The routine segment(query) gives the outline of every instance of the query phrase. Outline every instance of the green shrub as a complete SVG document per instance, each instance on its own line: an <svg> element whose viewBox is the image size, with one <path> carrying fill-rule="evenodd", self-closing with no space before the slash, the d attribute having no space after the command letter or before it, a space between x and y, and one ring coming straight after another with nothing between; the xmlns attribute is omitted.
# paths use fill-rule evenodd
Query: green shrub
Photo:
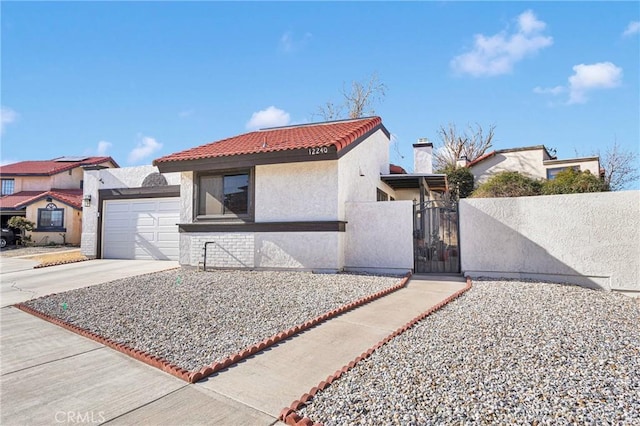
<svg viewBox="0 0 640 426"><path fill-rule="evenodd" d="M542 190L542 182L524 175L518 172L505 171L496 174L482 184L472 193L471 197L476 198L513 197L529 196L540 195Z"/></svg>
<svg viewBox="0 0 640 426"><path fill-rule="evenodd" d="M447 175L447 180L451 193L455 195L456 199L465 198L472 194L474 186L474 177L469 168L465 167L448 166L443 172Z"/></svg>
<svg viewBox="0 0 640 426"><path fill-rule="evenodd" d="M545 181L542 188L542 193L546 195L594 192L600 192L608 190L606 183L601 179L591 174L589 170L579 171L572 168L568 168L556 174L554 179Z"/></svg>

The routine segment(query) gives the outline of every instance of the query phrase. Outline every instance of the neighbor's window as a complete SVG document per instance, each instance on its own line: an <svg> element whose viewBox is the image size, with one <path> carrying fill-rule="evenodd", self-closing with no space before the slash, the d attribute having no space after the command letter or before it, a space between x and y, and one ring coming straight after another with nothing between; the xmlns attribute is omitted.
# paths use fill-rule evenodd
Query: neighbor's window
<svg viewBox="0 0 640 426"><path fill-rule="evenodd" d="M377 189L377 201L388 201L389 199L389 197L387 193L382 190L378 188Z"/></svg>
<svg viewBox="0 0 640 426"><path fill-rule="evenodd" d="M558 173L570 168L572 168L577 171L580 171L580 166L576 165L577 166L569 166L565 167L551 168L547 169L547 179L550 180L554 179Z"/></svg>
<svg viewBox="0 0 640 426"><path fill-rule="evenodd" d="M213 175L201 175L199 179L198 200L198 216L247 216L250 212L250 173L247 171Z"/></svg>
<svg viewBox="0 0 640 426"><path fill-rule="evenodd" d="M1 179L1 194L2 196L6 195L10 195L14 193L15 183L14 179Z"/></svg>
<svg viewBox="0 0 640 426"><path fill-rule="evenodd" d="M64 209L38 209L38 220L37 224L38 230L48 230L46 229L57 230L62 229L64 224Z"/></svg>

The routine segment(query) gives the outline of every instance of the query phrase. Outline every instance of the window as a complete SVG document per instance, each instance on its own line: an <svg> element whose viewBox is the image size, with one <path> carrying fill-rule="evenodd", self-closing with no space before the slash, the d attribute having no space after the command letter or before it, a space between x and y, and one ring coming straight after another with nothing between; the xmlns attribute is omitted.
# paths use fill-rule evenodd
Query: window
<svg viewBox="0 0 640 426"><path fill-rule="evenodd" d="M388 201L389 199L389 197L387 193L382 190L378 188L377 189L377 201Z"/></svg>
<svg viewBox="0 0 640 426"><path fill-rule="evenodd" d="M202 218L213 217L246 217L250 215L251 196L250 192L251 188L251 177L248 171L241 172L233 172L215 175L201 175L199 179L198 196L198 216Z"/></svg>
<svg viewBox="0 0 640 426"><path fill-rule="evenodd" d="M38 224L37 222L38 231L51 230L64 230L64 209L54 208L56 209L38 209Z"/></svg>
<svg viewBox="0 0 640 426"><path fill-rule="evenodd" d="M1 194L2 196L6 195L10 195L14 193L15 184L14 179L1 179Z"/></svg>
<svg viewBox="0 0 640 426"><path fill-rule="evenodd" d="M572 168L577 171L580 171L580 166L577 165L575 166L559 167L555 168L551 168L547 169L546 174L547 172L547 179L550 180L554 179L558 173L567 169Z"/></svg>

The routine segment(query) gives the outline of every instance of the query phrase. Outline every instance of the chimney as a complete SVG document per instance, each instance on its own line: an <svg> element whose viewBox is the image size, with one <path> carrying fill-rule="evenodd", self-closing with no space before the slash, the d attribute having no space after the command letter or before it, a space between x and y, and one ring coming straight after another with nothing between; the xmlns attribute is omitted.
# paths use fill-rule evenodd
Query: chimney
<svg viewBox="0 0 640 426"><path fill-rule="evenodd" d="M433 173L432 162L432 157L433 145L430 141L429 143L427 138L419 138L417 143L413 144L414 154L414 173L427 174Z"/></svg>
<svg viewBox="0 0 640 426"><path fill-rule="evenodd" d="M463 155L458 159L456 163L456 167L467 167L467 166L469 163L467 156Z"/></svg>

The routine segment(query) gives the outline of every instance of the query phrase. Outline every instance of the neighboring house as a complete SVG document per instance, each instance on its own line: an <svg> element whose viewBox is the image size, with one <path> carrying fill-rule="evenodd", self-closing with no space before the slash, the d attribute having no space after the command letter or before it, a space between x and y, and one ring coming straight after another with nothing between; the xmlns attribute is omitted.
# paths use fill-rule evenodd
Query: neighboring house
<svg viewBox="0 0 640 426"><path fill-rule="evenodd" d="M598 156L558 160L555 156L551 155L544 145L498 150L486 154L469 163L465 159L459 160L458 165L468 166L474 177L476 184L485 182L488 178L497 173L505 171L516 171L531 177L539 179L553 179L557 173L568 168L574 168L580 171L589 171L596 176L600 176L600 164Z"/></svg>
<svg viewBox="0 0 640 426"><path fill-rule="evenodd" d="M207 268L298 269L320 271L363 269L406 271L413 268L413 201L433 199L446 190L446 176L430 174L431 164L417 166L415 174L408 174L400 167L389 164L389 133L379 117L364 118L272 128L243 134L155 159L154 167L142 169L123 169L88 172L85 193L98 201L84 223L82 252L89 257L165 258L179 260L182 265L197 266L205 260L203 247L207 246ZM415 149L422 161L430 160L431 144L416 144ZM167 180L163 185L142 186L144 176L154 174ZM140 229L141 217L145 218L148 229Z"/></svg>
<svg viewBox="0 0 640 426"><path fill-rule="evenodd" d="M22 216L35 224L35 230L26 234L31 236L32 241L37 244L60 243L79 244L81 235L83 199L83 180L84 170L88 168L112 168L118 166L112 157L64 157L43 161L26 161L0 166L0 176L2 193L0 199L0 212L2 227L6 227L10 216Z"/></svg>

